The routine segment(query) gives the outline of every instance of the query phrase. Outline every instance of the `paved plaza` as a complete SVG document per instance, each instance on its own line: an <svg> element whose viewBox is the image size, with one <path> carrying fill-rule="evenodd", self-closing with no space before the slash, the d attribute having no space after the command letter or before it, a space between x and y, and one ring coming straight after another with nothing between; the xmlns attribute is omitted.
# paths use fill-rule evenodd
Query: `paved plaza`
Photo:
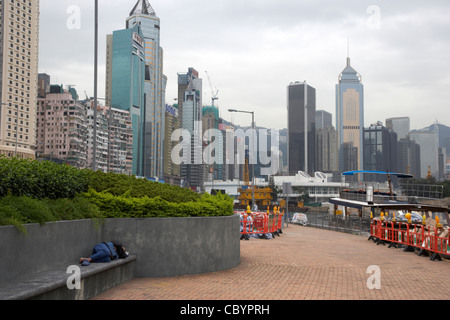
<svg viewBox="0 0 450 320"><path fill-rule="evenodd" d="M241 264L232 269L205 274L180 276L163 278L137 278L116 287L98 296L93 300L288 300L447 300L450 296L450 261L431 260L426 256L420 256L413 252L406 252L399 248L388 248L388 245L377 245L366 236L356 235L290 224L280 236L269 240L257 239L241 240Z"/></svg>

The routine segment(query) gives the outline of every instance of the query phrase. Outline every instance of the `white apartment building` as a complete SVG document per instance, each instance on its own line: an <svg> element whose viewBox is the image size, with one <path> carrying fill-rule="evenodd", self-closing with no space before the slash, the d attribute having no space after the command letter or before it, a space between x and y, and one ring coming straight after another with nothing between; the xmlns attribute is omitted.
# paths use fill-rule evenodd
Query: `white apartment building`
<svg viewBox="0 0 450 320"><path fill-rule="evenodd" d="M0 0L0 123L0 154L34 159L36 142L35 135L38 71L39 27L39 0Z"/></svg>

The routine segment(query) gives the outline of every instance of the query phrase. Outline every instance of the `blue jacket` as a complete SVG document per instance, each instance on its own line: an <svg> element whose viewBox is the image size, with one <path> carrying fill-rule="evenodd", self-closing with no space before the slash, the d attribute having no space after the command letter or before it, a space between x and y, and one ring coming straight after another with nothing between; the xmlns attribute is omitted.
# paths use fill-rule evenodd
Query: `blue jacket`
<svg viewBox="0 0 450 320"><path fill-rule="evenodd" d="M92 262L111 262L111 256L116 257L112 259L113 260L118 259L118 255L114 246L112 242L103 243L103 242L95 245L93 249L92 255L90 257L92 260Z"/></svg>

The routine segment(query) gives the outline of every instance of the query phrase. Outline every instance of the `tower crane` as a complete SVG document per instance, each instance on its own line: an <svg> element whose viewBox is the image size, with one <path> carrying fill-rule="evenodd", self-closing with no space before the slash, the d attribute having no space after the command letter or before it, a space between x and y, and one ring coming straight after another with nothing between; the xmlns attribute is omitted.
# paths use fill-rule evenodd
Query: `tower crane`
<svg viewBox="0 0 450 320"><path fill-rule="evenodd" d="M207 75L209 83L211 88L212 94L212 106L214 106L214 101L217 100L218 100L218 92L217 87L216 89L215 87L216 91L214 94L213 84L212 86L211 80L207 71L204 72L207 74Z"/></svg>

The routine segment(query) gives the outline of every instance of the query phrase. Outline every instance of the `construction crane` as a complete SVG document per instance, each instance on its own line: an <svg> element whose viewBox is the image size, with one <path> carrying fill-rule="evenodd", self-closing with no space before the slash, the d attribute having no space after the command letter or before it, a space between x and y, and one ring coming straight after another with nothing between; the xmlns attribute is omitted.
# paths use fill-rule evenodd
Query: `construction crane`
<svg viewBox="0 0 450 320"><path fill-rule="evenodd" d="M217 100L218 100L218 92L219 92L216 87L215 90L216 88L216 92L214 94L214 90L211 80L207 71L204 72L207 74L207 75L209 83L211 88L212 96L212 106L214 106L214 101Z"/></svg>

